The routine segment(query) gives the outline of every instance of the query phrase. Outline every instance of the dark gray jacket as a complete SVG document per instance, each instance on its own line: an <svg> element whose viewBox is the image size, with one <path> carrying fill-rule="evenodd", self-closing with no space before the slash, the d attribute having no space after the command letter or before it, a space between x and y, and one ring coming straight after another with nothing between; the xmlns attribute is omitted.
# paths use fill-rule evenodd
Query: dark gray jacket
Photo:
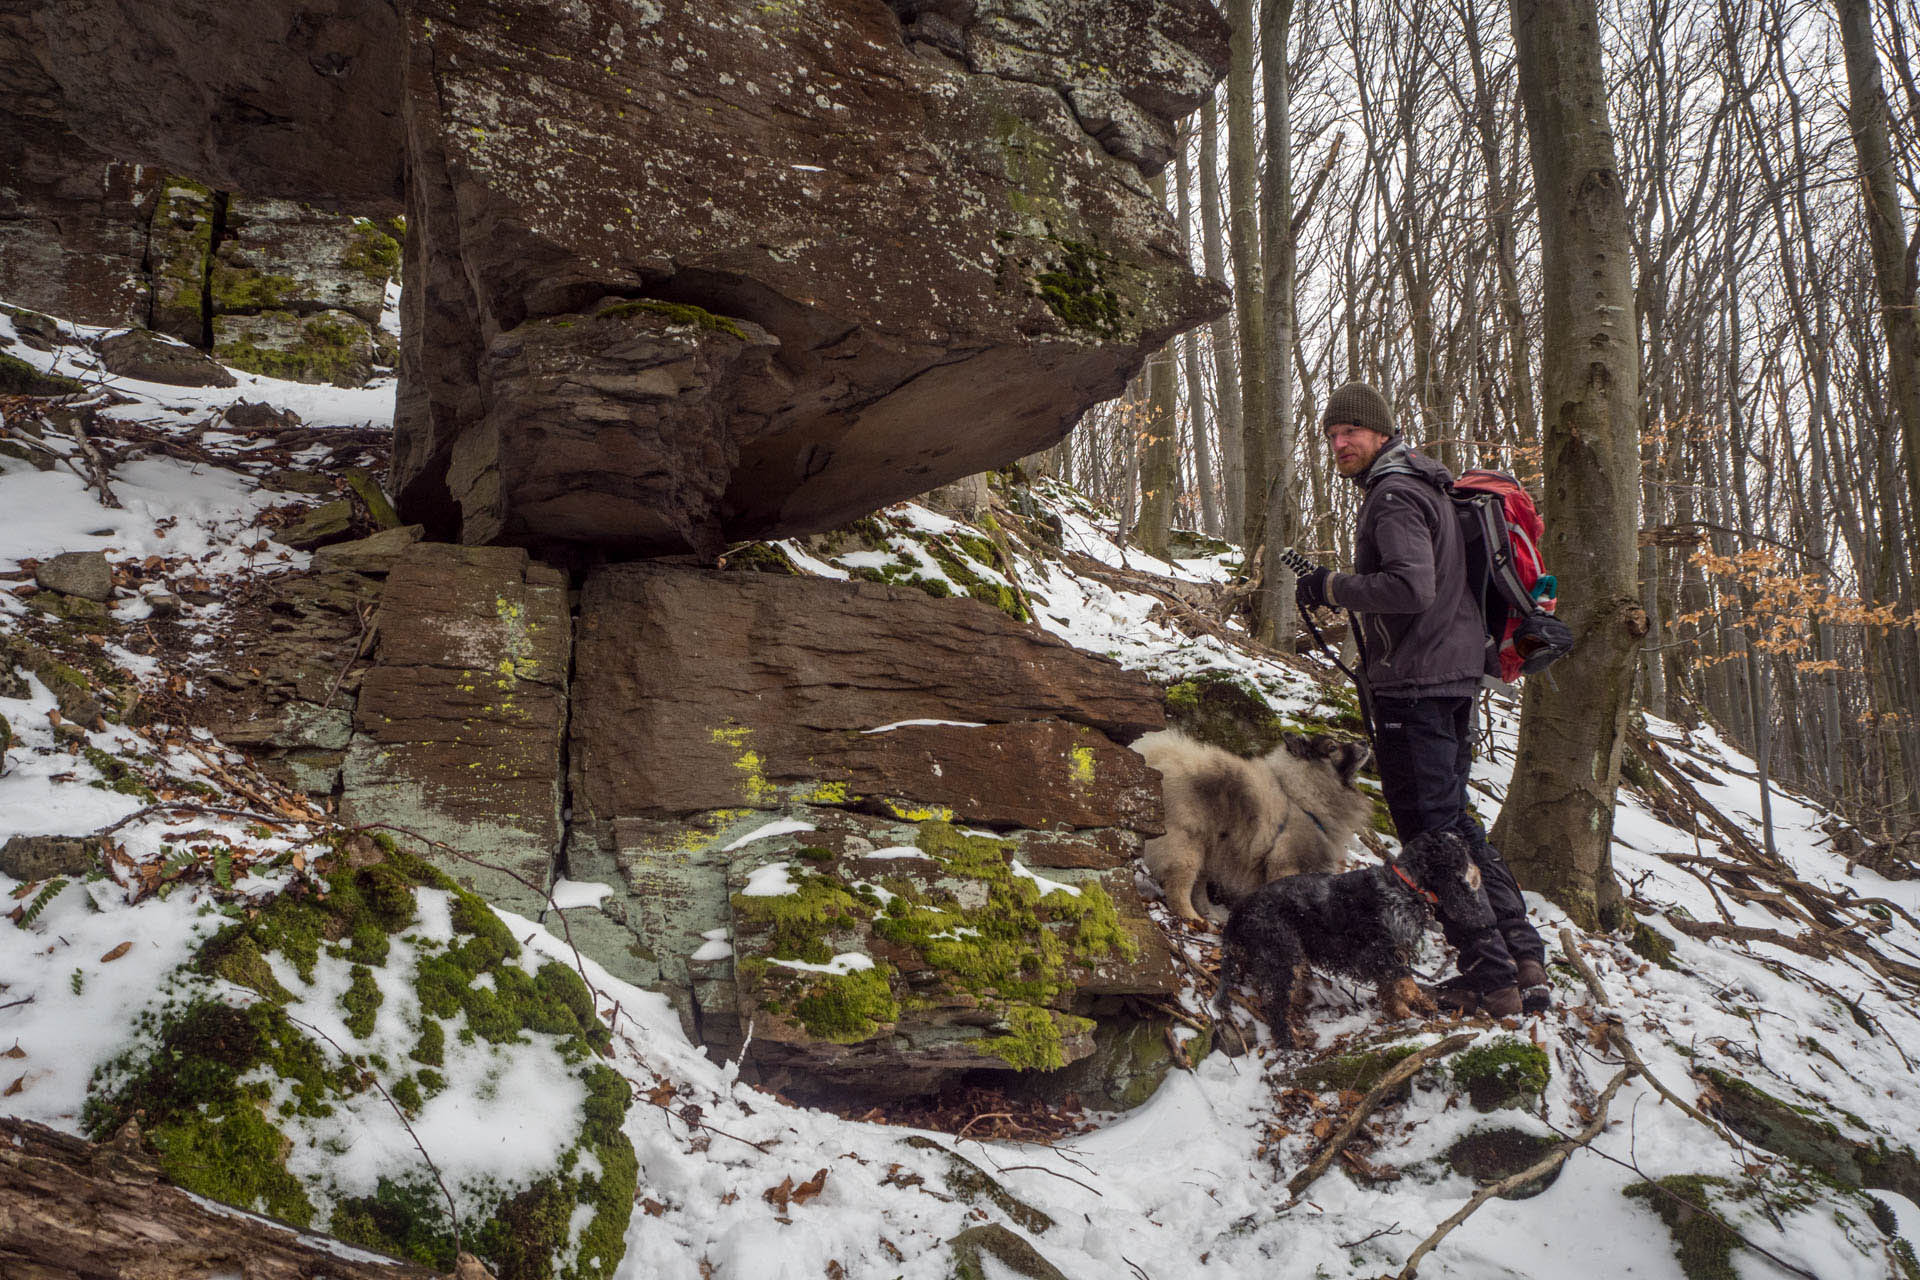
<svg viewBox="0 0 1920 1280"><path fill-rule="evenodd" d="M1357 481L1365 491L1357 523L1354 573L1331 574L1327 585L1330 602L1358 614L1365 651L1365 677L1374 694L1393 697L1457 697L1474 693L1487 669L1488 647L1483 618L1467 587L1467 566L1460 524L1444 488L1453 478L1443 465L1411 450L1396 434Z"/></svg>

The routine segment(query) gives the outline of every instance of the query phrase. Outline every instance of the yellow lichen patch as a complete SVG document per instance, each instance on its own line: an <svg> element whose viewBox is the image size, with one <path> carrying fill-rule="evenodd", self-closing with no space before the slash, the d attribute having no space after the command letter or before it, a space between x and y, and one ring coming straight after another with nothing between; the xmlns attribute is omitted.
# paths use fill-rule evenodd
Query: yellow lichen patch
<svg viewBox="0 0 1920 1280"><path fill-rule="evenodd" d="M826 805L846 805L854 798L845 782L821 782L801 797L807 803Z"/></svg>
<svg viewBox="0 0 1920 1280"><path fill-rule="evenodd" d="M1070 750L1070 777L1077 786L1091 786L1095 780L1095 757L1092 749L1085 746L1076 746Z"/></svg>
<svg viewBox="0 0 1920 1280"><path fill-rule="evenodd" d="M749 746L752 730L746 726L731 726L726 728L717 728L711 731L711 741L740 753L733 761L734 767L743 775L740 782L743 797L748 804L758 807L777 804L781 798L779 789L768 780L764 771L764 758Z"/></svg>
<svg viewBox="0 0 1920 1280"><path fill-rule="evenodd" d="M951 822L955 818L952 809L943 806L923 807L906 806L887 798L882 798L881 802L891 815L901 820L911 822Z"/></svg>

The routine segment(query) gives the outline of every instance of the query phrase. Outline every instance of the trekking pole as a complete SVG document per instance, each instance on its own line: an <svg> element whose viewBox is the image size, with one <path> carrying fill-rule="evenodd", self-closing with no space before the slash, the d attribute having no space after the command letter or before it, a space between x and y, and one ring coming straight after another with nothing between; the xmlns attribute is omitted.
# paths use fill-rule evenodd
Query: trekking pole
<svg viewBox="0 0 1920 1280"><path fill-rule="evenodd" d="M1364 731L1371 746L1375 744L1373 707L1371 691L1360 671L1348 667L1322 637L1312 618L1310 608L1302 608L1300 615L1315 645L1354 685ZM1291 547L1281 552L1279 560L1298 577L1319 567ZM1360 668L1364 672L1365 662L1364 641L1355 615L1348 610L1349 627L1361 659Z"/></svg>

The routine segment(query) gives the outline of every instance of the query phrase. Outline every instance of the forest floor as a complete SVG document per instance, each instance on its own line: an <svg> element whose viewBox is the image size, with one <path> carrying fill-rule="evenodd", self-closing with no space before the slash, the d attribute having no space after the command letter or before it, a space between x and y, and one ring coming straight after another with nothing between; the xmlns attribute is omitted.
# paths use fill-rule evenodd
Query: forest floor
<svg viewBox="0 0 1920 1280"><path fill-rule="evenodd" d="M938 1277L953 1265L946 1241L971 1226L1003 1224L1069 1277L1388 1276L1477 1194L1473 1157L1487 1147L1566 1159L1549 1186L1526 1198L1488 1198L1417 1263L1421 1276L1919 1277L1907 1239L1920 1239L1915 1115L1920 1113L1920 879L1890 880L1836 851L1845 824L1810 800L1774 791L1774 858L1765 854L1754 764L1708 728L1648 721L1615 816L1614 865L1642 927L1633 936L1579 932L1549 902L1528 896L1553 958L1553 1010L1506 1025L1454 1020L1385 1024L1371 991L1321 981L1305 1022L1315 1046L1281 1053L1243 1011L1235 1019L1249 1052L1210 1054L1129 1114L990 1115L977 1098L912 1116L927 1130L796 1107L752 1088L687 1042L667 1002L583 962L636 1100L624 1124L641 1164L622 1277ZM40 641L100 686L187 700L220 664L229 600L251 577L302 570L309 558L267 538L295 497L261 488L266 471L366 462L368 433L391 427L392 383L346 392L239 375L233 390L187 390L102 377L85 345L94 332L66 325L51 351L12 342L7 353L99 387L90 418L50 415L26 398L0 399L10 456L0 456L0 637ZM107 834L107 872L26 880L0 874L0 1110L77 1133L95 1070L127 1048L158 984L218 923L296 882L327 817L198 729L75 722L48 681L27 675L0 693L12 740L0 765L0 836ZM1340 706L1337 684L1310 663L1257 650L1191 605L1225 578L1220 556L1163 564L1119 547L1109 518L1055 486L1019 513L1028 525L1058 519L1060 552L1005 560L1041 627L1169 684L1211 670L1241 678L1282 715L1326 717ZM100 633L57 627L30 602L33 562L76 549L107 551L120 587ZM1473 782L1476 806L1491 826L1514 768L1517 703L1492 696ZM1203 1021L1216 940L1161 918L1193 972L1185 1012ZM242 398L297 412L301 432L234 428L224 413ZM557 922L503 917L530 947L574 964ZM1429 1049L1405 1089L1370 1090L1362 1067L1396 1060ZM494 1084L485 1109L509 1118L539 1101L536 1080ZM951 522L910 503L880 514L901 539ZM162 646L145 624L159 610L194 640ZM796 543L786 549L803 570L847 572ZM1436 933L1420 966L1430 978L1450 971ZM1507 1105L1477 1110L1473 1087L1492 1078ZM956 1155L1007 1194L978 1195Z"/></svg>

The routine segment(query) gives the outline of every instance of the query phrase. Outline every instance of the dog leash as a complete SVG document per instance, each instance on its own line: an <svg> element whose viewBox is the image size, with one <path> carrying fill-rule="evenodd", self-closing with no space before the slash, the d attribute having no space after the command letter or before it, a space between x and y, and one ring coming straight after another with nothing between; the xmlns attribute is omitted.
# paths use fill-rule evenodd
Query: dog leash
<svg viewBox="0 0 1920 1280"><path fill-rule="evenodd" d="M1354 685L1364 731L1370 744L1376 742L1371 692L1362 675L1346 665L1322 637L1312 618L1312 607L1298 610L1299 616L1305 625L1316 646ZM1356 617L1349 610L1348 615L1350 629L1361 652L1364 667L1364 646Z"/></svg>
<svg viewBox="0 0 1920 1280"><path fill-rule="evenodd" d="M1389 859L1386 864L1406 886L1437 909L1440 904L1437 895L1414 882L1395 861Z"/></svg>

